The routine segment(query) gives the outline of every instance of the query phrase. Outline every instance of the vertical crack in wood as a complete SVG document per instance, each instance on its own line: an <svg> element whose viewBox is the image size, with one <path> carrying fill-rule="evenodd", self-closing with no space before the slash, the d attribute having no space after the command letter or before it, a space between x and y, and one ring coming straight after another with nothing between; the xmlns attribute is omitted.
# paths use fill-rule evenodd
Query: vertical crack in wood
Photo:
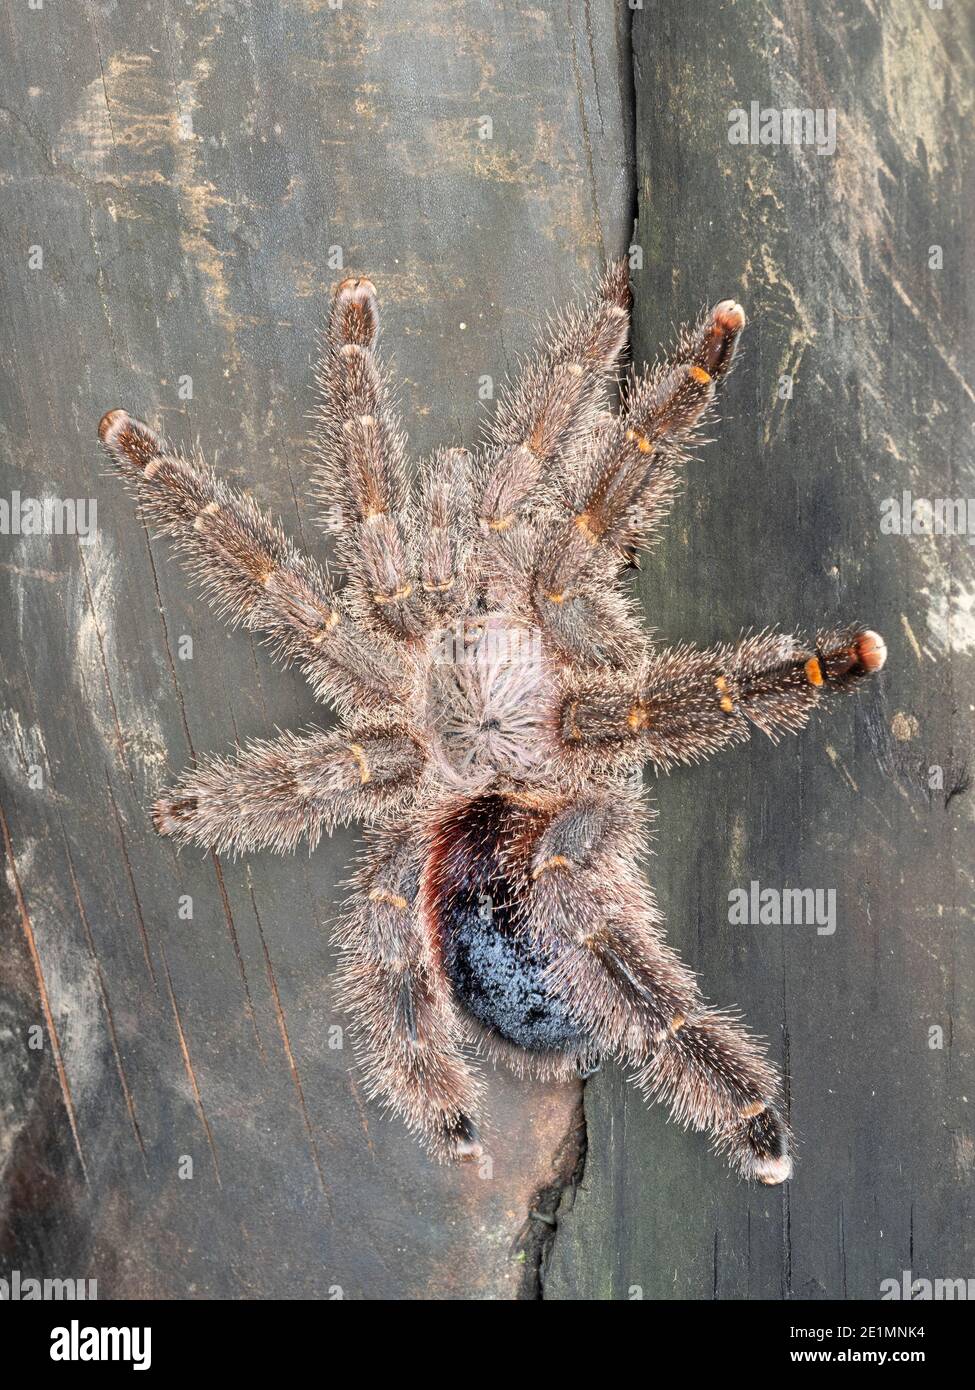
<svg viewBox="0 0 975 1390"><path fill-rule="evenodd" d="M581 1094L567 1131L553 1158L554 1179L538 1190L532 1199L527 1217L512 1247L513 1258L521 1264L522 1270L516 1296L519 1301L540 1301L544 1299L545 1278L558 1230L560 1213L572 1205L576 1191L584 1175L588 1138L583 1095Z"/></svg>
<svg viewBox="0 0 975 1390"><path fill-rule="evenodd" d="M142 949L148 974L154 987L157 983L146 922L136 884L134 871L126 842L121 816L109 775L106 768L106 783L108 796L116 826L122 859L135 911Z"/></svg>
<svg viewBox="0 0 975 1390"><path fill-rule="evenodd" d="M0 824L13 887L21 923L37 984L40 1003L52 1049L53 1058L64 1105L76 1151L86 1184L90 1182L81 1141L76 1110L65 1066L59 1037L55 1024L48 990L18 870L8 823L2 807L0 805Z"/></svg>
<svg viewBox="0 0 975 1390"><path fill-rule="evenodd" d="M544 1300L546 1275L558 1235L559 1213L572 1206L576 1191L584 1175L589 1139L585 1107L586 1083L583 1081L578 1106L567 1134L554 1159L556 1179L538 1192L514 1247L517 1257L523 1260L523 1269L517 1295L518 1300ZM619 24L622 154L623 167L629 172L629 193L624 223L635 241L639 204L638 173L636 154L636 96L633 37L634 10L621 6ZM587 3L586 19L591 37L591 19Z"/></svg>
<svg viewBox="0 0 975 1390"><path fill-rule="evenodd" d="M304 1090L289 1034L280 993L267 944L250 874L248 869L247 880L252 906L264 956L266 970L273 1001L279 1031L298 1101L303 1123L308 1139L313 1162L318 1178L319 1186L332 1213L332 1202L325 1183L323 1167L307 1107Z"/></svg>
<svg viewBox="0 0 975 1390"><path fill-rule="evenodd" d="M189 1080L198 1114L210 1149L214 1172L218 1186L223 1187L214 1139L210 1124L204 1105L201 1090L191 1056L187 1039L176 999L172 978L164 950L160 944L160 948L166 980L168 994L176 1028L179 1046L188 1080Z"/></svg>

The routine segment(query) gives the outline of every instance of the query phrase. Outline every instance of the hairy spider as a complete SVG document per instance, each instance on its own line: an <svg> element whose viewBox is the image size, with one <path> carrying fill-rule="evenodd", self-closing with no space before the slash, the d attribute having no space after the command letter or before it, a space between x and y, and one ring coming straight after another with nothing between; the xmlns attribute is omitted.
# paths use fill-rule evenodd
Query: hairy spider
<svg viewBox="0 0 975 1390"><path fill-rule="evenodd" d="M621 578L629 556L652 539L675 494L689 446L730 366L745 317L739 304L724 300L681 335L669 360L628 378L616 414L609 404L628 330L627 266L617 263L584 305L557 318L517 385L505 391L479 456L455 448L435 453L411 484L403 438L374 349L378 324L375 286L365 278L338 284L321 344L311 480L346 579L340 592L252 501L216 477L201 461L168 451L153 431L120 409L105 414L98 431L109 456L133 486L147 519L173 540L217 608L233 622L266 634L277 655L297 665L341 716L334 732L286 733L198 763L153 810L159 831L219 851L290 850L353 818L375 826L339 934L341 987L371 1094L384 1098L439 1157L478 1157L481 1089L470 1048L546 1077L588 1073L602 1054L622 1060L647 1098L664 1097L677 1120L708 1131L741 1174L773 1185L791 1176L790 1137L779 1080L762 1047L735 1019L707 1005L692 974L664 941L655 897L639 866L650 817L639 783L643 763L667 770L746 739L753 724L772 737L798 729L828 696L853 689L885 663L883 639L857 627L820 631L812 642L769 630L720 647L652 649Z"/></svg>

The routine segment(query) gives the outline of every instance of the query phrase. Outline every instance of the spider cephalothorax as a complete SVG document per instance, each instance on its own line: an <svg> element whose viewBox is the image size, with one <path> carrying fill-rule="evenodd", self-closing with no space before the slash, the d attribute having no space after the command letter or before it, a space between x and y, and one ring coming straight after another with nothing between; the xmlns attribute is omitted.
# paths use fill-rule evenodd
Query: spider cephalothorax
<svg viewBox="0 0 975 1390"><path fill-rule="evenodd" d="M648 821L638 770L700 759L747 737L753 724L772 736L799 728L829 695L850 690L885 663L882 639L857 627L820 632L812 642L769 631L717 649L651 649L622 581L627 559L651 539L676 490L688 447L731 363L745 315L725 300L681 336L669 361L628 378L615 414L609 401L627 336L629 293L625 265L616 264L583 306L551 323L546 342L502 400L481 455L441 450L412 477L374 348L378 323L374 285L362 278L338 284L322 344L310 479L345 578L341 591L247 498L216 478L200 461L170 452L147 426L116 409L101 420L99 436L153 523L172 537L214 602L231 620L266 633L279 656L298 665L341 716L335 731L284 735L199 764L154 809L160 831L222 852L313 845L338 822L357 818L374 826L340 935L340 996L349 1009L370 1090L393 1106L441 1158L477 1155L480 1094L471 1050L544 1075L586 1074L603 1053L622 1060L647 1096L666 1098L677 1119L708 1130L743 1175L776 1184L792 1173L780 1082L758 1043L734 1019L707 1006L691 973L664 942L653 894L639 867Z"/></svg>

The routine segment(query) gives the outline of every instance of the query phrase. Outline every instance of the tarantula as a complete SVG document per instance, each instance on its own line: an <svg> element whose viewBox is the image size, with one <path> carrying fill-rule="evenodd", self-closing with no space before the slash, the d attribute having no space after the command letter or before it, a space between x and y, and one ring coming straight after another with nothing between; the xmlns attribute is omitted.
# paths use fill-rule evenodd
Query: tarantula
<svg viewBox="0 0 975 1390"><path fill-rule="evenodd" d="M439 1158L478 1158L481 1085L471 1063L471 1043L491 1058L545 1076L588 1075L603 1054L622 1060L647 1098L665 1097L678 1120L709 1132L741 1175L775 1185L791 1176L790 1136L779 1079L755 1037L704 1001L694 977L664 941L655 897L639 866L650 816L640 786L640 768L693 762L747 738L753 725L773 737L799 728L828 695L853 689L885 663L880 636L854 627L820 632L811 643L771 630L716 648L652 649L622 581L627 562L652 539L673 499L690 446L732 361L745 318L739 304L724 300L681 335L669 360L626 378L617 412L609 408L628 334L629 289L626 263L612 265L586 303L556 319L516 385L504 391L481 453L441 449L410 480L405 443L375 351L378 321L375 285L361 277L338 284L321 342L310 477L346 580L341 590L251 500L216 477L200 460L170 452L152 430L120 409L104 415L98 433L111 459L135 490L147 520L171 537L215 606L234 623L265 633L278 656L297 665L341 716L334 732L286 733L198 763L153 809L160 832L221 852L314 845L338 823L358 819L374 827L339 934L339 997L349 1012L370 1094L384 1098Z"/></svg>

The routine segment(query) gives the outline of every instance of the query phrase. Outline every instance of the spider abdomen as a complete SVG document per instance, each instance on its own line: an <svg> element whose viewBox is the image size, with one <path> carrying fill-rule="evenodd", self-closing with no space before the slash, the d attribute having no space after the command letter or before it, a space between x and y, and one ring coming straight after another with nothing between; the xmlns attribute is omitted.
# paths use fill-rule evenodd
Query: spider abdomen
<svg viewBox="0 0 975 1390"><path fill-rule="evenodd" d="M444 967L457 1000L478 1022L512 1044L529 1051L576 1050L585 1040L560 1000L545 988L545 972L551 962L524 928L513 875L519 871L506 862L505 843L524 814L517 812L503 796L490 795L479 798L442 823L436 836L427 890L428 910L434 915Z"/></svg>
<svg viewBox="0 0 975 1390"><path fill-rule="evenodd" d="M445 940L445 963L456 997L480 1022L507 1041L528 1051L567 1050L579 1047L583 1039L561 1002L545 992L544 971L549 963L516 934L498 929L496 917L487 919L465 902L447 904L442 923Z"/></svg>

